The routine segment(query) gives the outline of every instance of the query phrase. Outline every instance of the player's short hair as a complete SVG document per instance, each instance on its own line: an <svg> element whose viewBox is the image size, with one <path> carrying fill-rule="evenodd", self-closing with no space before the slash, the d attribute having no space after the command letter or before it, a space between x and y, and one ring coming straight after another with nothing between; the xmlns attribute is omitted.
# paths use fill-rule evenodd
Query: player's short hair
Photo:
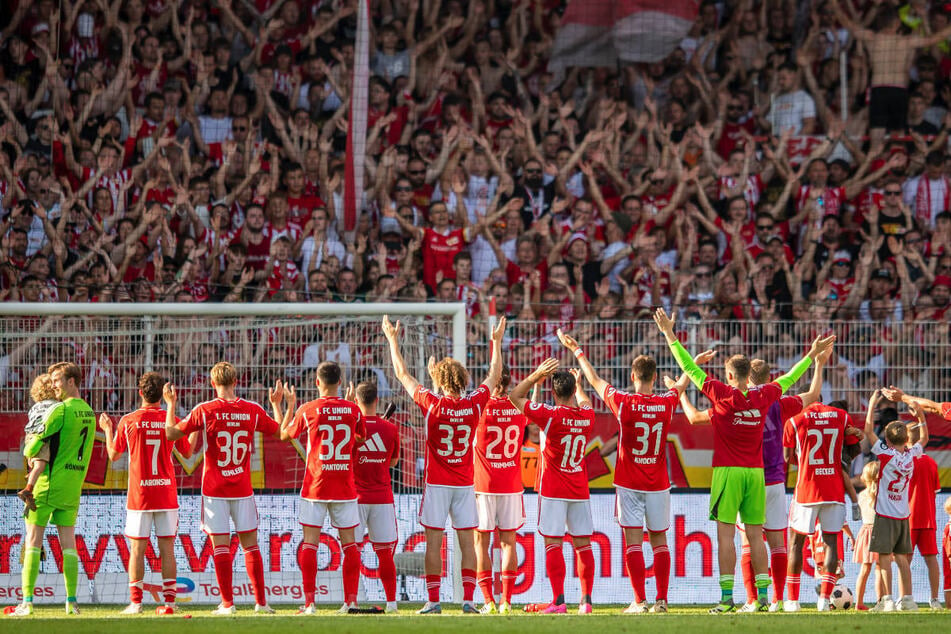
<svg viewBox="0 0 951 634"><path fill-rule="evenodd" d="M37 403L46 400L55 399L57 394L53 386L50 373L42 373L35 378L31 386L30 392L30 396L33 401Z"/></svg>
<svg viewBox="0 0 951 634"><path fill-rule="evenodd" d="M908 431L906 426L903 422L895 420L891 422L885 427L884 434L887 444L898 447L904 446L908 440Z"/></svg>
<svg viewBox="0 0 951 634"><path fill-rule="evenodd" d="M736 377L740 381L746 380L750 377L751 371L751 365L750 361L746 356L737 354L730 357L725 364L726 369Z"/></svg>
<svg viewBox="0 0 951 634"><path fill-rule="evenodd" d="M357 402L362 405L369 405L377 401L378 397L378 390L376 382L372 381L363 381L358 384L355 391Z"/></svg>
<svg viewBox="0 0 951 634"><path fill-rule="evenodd" d="M502 363L500 379L498 384L498 388L502 390L506 390L509 386L511 382L511 374L509 366L505 363Z"/></svg>
<svg viewBox="0 0 951 634"><path fill-rule="evenodd" d="M945 511L948 515L951 515L951 496L950 496L946 498L944 502L943 507Z"/></svg>
<svg viewBox="0 0 951 634"><path fill-rule="evenodd" d="M51 375L58 371L62 373L64 379L72 379L76 385L79 385L82 380L82 372L78 365L72 362L59 362L49 366L47 372Z"/></svg>
<svg viewBox="0 0 951 634"><path fill-rule="evenodd" d="M769 381L771 370L771 366L765 361L761 359L755 359L750 362L750 380L756 385L763 385Z"/></svg>
<svg viewBox="0 0 951 634"><path fill-rule="evenodd" d="M236 370L232 364L228 362L217 362L211 369L210 374L212 382L217 386L228 387L235 385L237 380L237 374Z"/></svg>
<svg viewBox="0 0 951 634"><path fill-rule="evenodd" d="M638 355L632 362L632 374L636 380L645 382L650 381L656 377L657 365L655 359L648 355Z"/></svg>
<svg viewBox="0 0 951 634"><path fill-rule="evenodd" d="M338 363L331 361L324 361L317 366L317 377L320 382L326 385L338 385L342 379L342 371L340 366Z"/></svg>
<svg viewBox="0 0 951 634"><path fill-rule="evenodd" d="M161 399L164 386L166 382L165 378L157 372L147 372L140 377L138 383L138 387L145 401L149 403L158 403Z"/></svg>
<svg viewBox="0 0 951 634"><path fill-rule="evenodd" d="M567 400L574 394L576 387L576 382L574 377L570 372L561 370L555 372L552 376L552 389L554 394L562 400Z"/></svg>
<svg viewBox="0 0 951 634"><path fill-rule="evenodd" d="M465 389L469 382L469 374L465 367L459 362L449 357L446 357L435 364L433 377L437 387L445 392L457 394L461 394Z"/></svg>

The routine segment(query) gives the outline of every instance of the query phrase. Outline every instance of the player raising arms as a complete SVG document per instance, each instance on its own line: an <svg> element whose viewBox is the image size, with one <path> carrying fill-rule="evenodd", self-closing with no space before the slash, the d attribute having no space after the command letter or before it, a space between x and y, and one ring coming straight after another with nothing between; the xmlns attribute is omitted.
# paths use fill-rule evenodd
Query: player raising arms
<svg viewBox="0 0 951 634"><path fill-rule="evenodd" d="M172 458L173 448L187 458L193 453L191 443L184 437L173 443L166 438L165 429L166 413L161 407L164 378L156 372L148 372L140 377L138 383L141 406L137 410L122 417L115 431L112 419L104 412L99 419L99 425L104 433L109 460L116 461L128 449L129 461L126 533L131 545L131 554L128 565L130 596L130 603L120 614L141 614L142 608L145 552L154 526L160 554L164 605L156 607L156 614L169 615L174 613L177 579L174 542L178 526L178 504L175 474Z"/></svg>
<svg viewBox="0 0 951 634"><path fill-rule="evenodd" d="M270 417L260 405L237 397L235 392L237 376L234 366L226 362L218 362L212 367L210 373L211 384L217 395L215 399L196 405L181 422L176 423L177 392L172 384L165 384L163 396L167 406L165 431L168 440L174 442L196 431L201 431L204 438L202 488L202 528L210 537L214 548L213 555L216 576L222 601L213 614L220 615L233 615L236 611L233 601L232 562L230 543L232 521L244 552L246 567L255 597L255 612L270 613L275 611L268 605L264 576L263 561L257 543L258 516L253 495L250 462L255 432L280 437L281 428L290 423L296 404L296 395L293 387L283 385L278 381L268 393L274 417ZM287 410L282 414L281 401L286 401Z"/></svg>
<svg viewBox="0 0 951 634"><path fill-rule="evenodd" d="M394 559L394 550L398 541L397 523L390 471L399 461L400 447L398 426L385 418L377 415L378 399L377 383L373 382L360 382L354 393L357 405L365 417L366 440L357 447L355 462L357 466L354 473L360 516L359 534L354 536L357 544L362 544L364 533L368 536L378 559L378 573L386 598L385 612L397 612L396 594L397 586L397 576Z"/></svg>
<svg viewBox="0 0 951 634"><path fill-rule="evenodd" d="M794 497L789 511L790 551L788 566L789 600L785 601L784 610L788 612L799 611L799 582L803 561L802 551L806 540L816 529L817 521L821 527L825 554L817 607L819 612L831 610L830 596L835 585L840 556L838 542L845 520L845 489L840 467L850 421L847 413L843 410L816 402L785 423L783 441L787 460L791 461L794 455L798 455L798 469ZM826 351L817 360L817 374L829 356Z"/></svg>
<svg viewBox="0 0 951 634"><path fill-rule="evenodd" d="M545 539L546 571L552 587L553 601L540 612L546 614L566 614L564 586L566 568L562 547L566 528L575 550L581 584L581 599L578 610L579 615L592 613L591 596L595 569L590 540L593 530L589 491L584 454L593 429L594 413L590 400L582 390L579 371L559 371L557 359L548 359L513 389L509 396L512 403L528 420L540 425L542 436L542 455L538 531ZM527 397L535 384L551 376L555 406L530 402Z"/></svg>
<svg viewBox="0 0 951 634"><path fill-rule="evenodd" d="M474 491L473 440L480 417L499 381L501 374L501 343L507 321L502 317L491 335L491 359L488 374L480 386L468 396L462 396L470 378L462 363L448 357L437 363L431 357L428 369L435 389L444 393L441 397L420 385L407 369L399 347L400 321L393 325L385 315L381 329L388 340L395 375L423 412L426 422L426 446L425 487L419 515L426 537L425 566L428 600L418 614L442 613L439 598L442 544L447 516L451 517L460 547L464 613L479 613L472 601L476 583L476 560L473 533L478 524Z"/></svg>
<svg viewBox="0 0 951 634"><path fill-rule="evenodd" d="M645 592L645 562L642 548L644 528L648 529L653 555L653 565L657 588L657 597L651 612L667 613L667 594L671 561L666 539L670 513L670 486L666 458L666 440L671 420L687 382L685 375L663 395L653 395L656 378L656 361L649 356L639 355L633 359L630 378L634 387L633 395L618 390L600 377L576 341L558 329L557 334L562 344L574 354L587 380L615 415L620 426L614 481L617 499L617 519L624 532L625 544L625 559L634 593L634 600L624 613L643 613L648 611Z"/></svg>
<svg viewBox="0 0 951 634"><path fill-rule="evenodd" d="M786 503L786 460L783 447L783 432L785 421L820 399L822 386L822 370L830 352L817 360L809 391L796 395L784 395L770 406L764 419L763 440L763 457L766 491L764 532L770 553L770 571L773 584L774 597L769 609L773 612L783 610L783 597L786 584L788 563L786 541L788 518ZM740 612L758 611L757 591L750 553L750 544L744 526L740 525L742 542L741 570L747 593L747 602L740 608ZM771 366L761 359L753 359L750 364L750 381L755 387L770 382ZM709 424L711 420L711 410L698 411L685 395L681 395L681 404L690 424ZM790 592L797 602L799 594L798 575L791 580ZM702 353L694 359L699 366L709 360L707 353Z"/></svg>
<svg viewBox="0 0 951 634"><path fill-rule="evenodd" d="M40 476L33 491L33 506L25 515L26 533L22 574L22 588L23 602L10 612L13 616L25 616L33 614L33 600L35 584L39 569L43 538L47 524L51 521L57 526L62 552L62 568L66 593L66 614L79 614L76 599L79 559L76 548L75 527L83 485L92 455L96 424L95 415L87 403L79 397L79 385L82 380L81 370L75 363L63 362L49 366L48 372L59 403L48 409L40 427L36 429L24 451L26 458L35 458L46 443L51 443L50 459Z"/></svg>
<svg viewBox="0 0 951 634"><path fill-rule="evenodd" d="M299 519L304 534L298 558L303 580L304 605L299 614L316 614L314 602L316 589L317 555L320 535L325 519L329 514L331 524L338 532L343 554L342 567L344 602L339 612L345 614L356 605L361 560L359 548L354 538L354 530L360 523L352 460L355 447L362 442L366 434L363 417L359 408L339 395L343 371L336 362L324 361L318 365L316 375L318 398L301 405L291 423L280 431L281 440L290 440L306 434L306 468L302 484Z"/></svg>
<svg viewBox="0 0 951 634"><path fill-rule="evenodd" d="M493 533L498 530L502 553L502 598L497 610L501 615L511 611L512 590L517 574L516 532L524 523L523 489L519 459L526 422L525 418L510 402L507 393L511 380L510 370L503 365L500 381L483 413L476 433L475 448L475 487L479 526L475 536L478 580L485 602L481 610L484 615L496 612L493 592L492 563L489 547Z"/></svg>
<svg viewBox="0 0 951 634"><path fill-rule="evenodd" d="M741 355L733 355L726 362L727 385L711 378L700 368L675 336L673 321L661 307L654 314L654 319L665 338L675 359L690 379L712 401L711 422L714 430L713 475L711 486L710 519L717 521L718 559L720 574L721 600L710 613L734 612L733 590L736 555L734 540L738 513L745 527L749 542L758 596L758 611L769 611L768 590L770 582L762 530L765 519L766 496L763 457L763 438L764 418L771 405L802 376L816 358L834 343L835 337L817 338L812 344L809 353L786 374L772 382L749 388L751 368L750 360Z"/></svg>

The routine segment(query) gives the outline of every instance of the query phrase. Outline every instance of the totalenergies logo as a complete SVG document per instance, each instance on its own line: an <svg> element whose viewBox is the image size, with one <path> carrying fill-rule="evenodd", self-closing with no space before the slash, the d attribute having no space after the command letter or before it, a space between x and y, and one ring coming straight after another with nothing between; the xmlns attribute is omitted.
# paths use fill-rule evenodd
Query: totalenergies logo
<svg viewBox="0 0 951 634"><path fill-rule="evenodd" d="M191 579L187 577L176 577L177 584L176 589L176 603L184 603L191 602L193 598L190 594L195 590L196 586L195 582ZM143 583L143 591L150 594L156 603L164 602L163 586L158 584Z"/></svg>

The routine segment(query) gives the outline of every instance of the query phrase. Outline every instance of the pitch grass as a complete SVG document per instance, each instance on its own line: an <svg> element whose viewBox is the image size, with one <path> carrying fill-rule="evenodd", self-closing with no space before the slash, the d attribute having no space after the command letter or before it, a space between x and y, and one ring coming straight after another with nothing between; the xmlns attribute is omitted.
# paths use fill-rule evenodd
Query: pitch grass
<svg viewBox="0 0 951 634"><path fill-rule="evenodd" d="M853 610L819 615L812 608L796 614L752 614L708 615L704 606L673 607L669 614L622 615L622 605L596 606L594 614L588 616L568 615L541 616L518 611L509 616L462 615L458 605L443 604L443 615L419 616L415 614L416 604L404 604L398 614L339 616L332 607L320 609L317 616L295 616L296 606L275 606L277 616L253 614L251 606L240 605L236 617L213 617L210 613L214 606L183 605L176 616L156 617L149 605L141 616L119 616L120 606L81 606L81 616L67 616L61 606L38 606L34 617L22 618L0 617L0 631L21 634L75 634L111 632L131 632L138 634L193 632L204 634L236 634L281 631L331 631L335 634L417 633L482 634L544 630L545 634L577 634L577 630L623 632L648 630L652 634L699 632L706 634L731 633L741 628L747 633L789 632L791 627L808 632L858 631L863 632L951 632L951 611L932 612L879 614L858 613ZM522 619L535 619L534 625Z"/></svg>

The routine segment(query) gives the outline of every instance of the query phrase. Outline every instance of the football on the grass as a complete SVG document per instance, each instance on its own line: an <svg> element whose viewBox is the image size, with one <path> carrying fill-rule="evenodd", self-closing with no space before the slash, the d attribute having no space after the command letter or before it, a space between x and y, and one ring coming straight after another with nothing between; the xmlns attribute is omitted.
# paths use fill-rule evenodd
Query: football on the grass
<svg viewBox="0 0 951 634"><path fill-rule="evenodd" d="M837 585L833 590L830 598L832 608L838 610L846 610L852 608L854 599L852 591L847 587L843 585Z"/></svg>

